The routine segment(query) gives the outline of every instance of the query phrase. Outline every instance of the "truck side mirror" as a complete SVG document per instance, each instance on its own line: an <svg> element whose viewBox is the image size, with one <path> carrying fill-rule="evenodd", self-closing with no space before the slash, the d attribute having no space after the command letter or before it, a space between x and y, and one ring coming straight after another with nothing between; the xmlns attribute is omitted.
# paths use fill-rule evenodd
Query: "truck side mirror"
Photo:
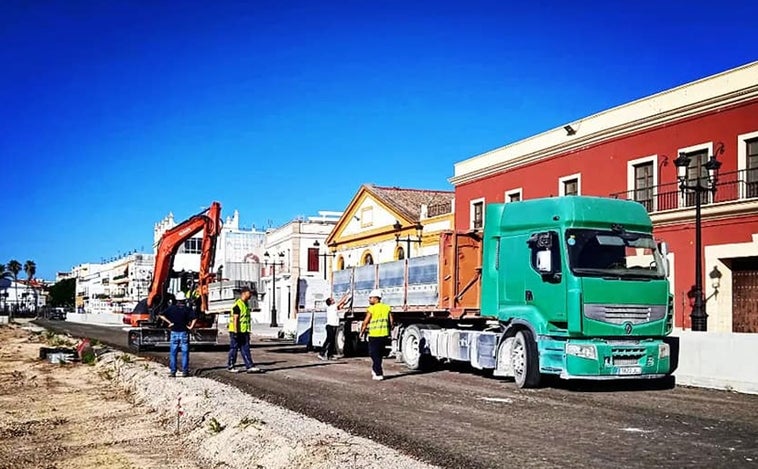
<svg viewBox="0 0 758 469"><path fill-rule="evenodd" d="M539 273L544 274L548 274L552 272L552 254L550 250L545 250L541 251L537 251L536 256L536 267Z"/></svg>
<svg viewBox="0 0 758 469"><path fill-rule="evenodd" d="M667 279L670 274L670 265L668 257L669 249L668 251L668 246L666 242L658 242L658 249L660 254L663 259L663 264L664 272Z"/></svg>

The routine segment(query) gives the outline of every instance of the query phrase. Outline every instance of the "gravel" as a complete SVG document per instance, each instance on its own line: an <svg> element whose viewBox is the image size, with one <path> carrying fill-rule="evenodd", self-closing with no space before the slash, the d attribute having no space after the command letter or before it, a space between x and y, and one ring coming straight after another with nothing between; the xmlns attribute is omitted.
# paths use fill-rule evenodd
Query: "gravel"
<svg viewBox="0 0 758 469"><path fill-rule="evenodd" d="M238 468L383 468L391 467L395 469L435 467L414 459L369 439L355 436L317 420L254 398L234 387L201 377L170 378L165 367L127 353L109 352L100 357L97 365L102 373L133 394L137 402L154 410L166 427L175 428L179 418L179 432L184 441L196 449L197 455L201 460L215 467Z"/></svg>

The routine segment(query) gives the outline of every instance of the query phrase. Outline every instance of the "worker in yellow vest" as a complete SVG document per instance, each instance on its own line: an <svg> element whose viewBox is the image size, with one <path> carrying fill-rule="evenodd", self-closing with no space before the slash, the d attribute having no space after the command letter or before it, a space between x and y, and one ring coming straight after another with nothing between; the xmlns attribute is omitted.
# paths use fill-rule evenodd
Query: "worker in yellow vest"
<svg viewBox="0 0 758 469"><path fill-rule="evenodd" d="M227 370L231 372L235 372L239 371L235 368L238 352L240 350L247 372L254 373L263 371L254 366L250 351L250 333L251 325L250 310L247 303L253 294L248 287L242 287L240 296L235 302L231 310L228 328L230 341L230 350L228 356Z"/></svg>
<svg viewBox="0 0 758 469"><path fill-rule="evenodd" d="M381 290L375 289L369 293L369 306L367 310L366 316L361 326L361 335L365 334L368 330L369 354L372 360L372 379L379 381L384 379L383 375L382 362L383 358L393 326L393 320L390 307L381 302L382 293Z"/></svg>

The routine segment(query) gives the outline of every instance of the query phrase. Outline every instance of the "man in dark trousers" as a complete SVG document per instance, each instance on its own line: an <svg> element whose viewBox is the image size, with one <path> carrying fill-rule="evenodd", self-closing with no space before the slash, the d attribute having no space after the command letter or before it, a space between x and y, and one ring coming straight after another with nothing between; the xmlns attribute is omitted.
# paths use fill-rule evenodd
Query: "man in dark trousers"
<svg viewBox="0 0 758 469"><path fill-rule="evenodd" d="M170 344L169 361L170 377L175 377L177 370L177 358L178 350L181 349L182 355L182 364L179 376L184 377L189 376L189 331L195 326L196 318L193 310L186 306L184 294L180 291L176 296L176 303L168 308L159 318L166 322L170 330Z"/></svg>
<svg viewBox="0 0 758 469"><path fill-rule="evenodd" d="M361 326L361 335L368 333L369 347L369 354L372 360L372 379L378 381L384 380L382 364L383 357L392 329L394 325L390 306L381 302L382 293L381 290L375 289L369 293L369 306L367 310L365 318Z"/></svg>
<svg viewBox="0 0 758 469"><path fill-rule="evenodd" d="M230 373L239 371L235 368L238 350L241 352L247 373L257 373L263 371L254 366L250 351L250 333L251 325L250 310L247 302L252 297L252 291L247 287L242 287L240 297L235 302L230 313L229 325L228 328L230 340L230 349L228 357L227 368Z"/></svg>
<svg viewBox="0 0 758 469"><path fill-rule="evenodd" d="M348 297L346 294L337 305L332 297L331 297L326 300L326 333L327 337L322 347L322 351L318 354L318 358L322 360L332 359L336 359L336 333L340 323L340 315L339 310L343 308Z"/></svg>

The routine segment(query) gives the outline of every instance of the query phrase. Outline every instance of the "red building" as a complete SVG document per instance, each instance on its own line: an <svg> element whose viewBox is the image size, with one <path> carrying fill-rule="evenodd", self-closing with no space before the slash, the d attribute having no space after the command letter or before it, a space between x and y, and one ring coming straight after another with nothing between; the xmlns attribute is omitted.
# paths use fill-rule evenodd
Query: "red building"
<svg viewBox="0 0 758 469"><path fill-rule="evenodd" d="M483 207L485 203L577 194L626 198L638 201L646 206L653 220L656 237L668 242L671 250L672 282L677 326L690 328L690 308L687 294L694 282L694 242L695 194L679 192L675 160L682 152L691 158L687 173L690 182L707 176L703 166L711 155L722 161L715 194L703 193L702 226L704 287L710 331L758 332L758 61L746 65L605 111L471 158L456 164L454 172L456 229L470 229L485 223ZM714 289L710 275L715 269L722 275L718 288Z"/></svg>

